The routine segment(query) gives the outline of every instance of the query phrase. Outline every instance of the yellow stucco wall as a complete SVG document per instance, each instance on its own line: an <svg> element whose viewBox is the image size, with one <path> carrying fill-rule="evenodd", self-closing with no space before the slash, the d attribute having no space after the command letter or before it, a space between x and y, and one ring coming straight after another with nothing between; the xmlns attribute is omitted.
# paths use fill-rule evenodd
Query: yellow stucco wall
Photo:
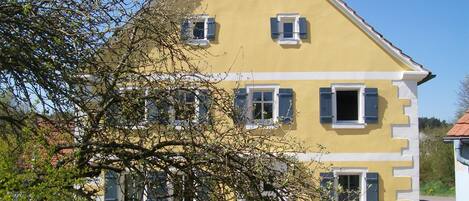
<svg viewBox="0 0 469 201"><path fill-rule="evenodd" d="M368 72L393 72L412 71L412 69L391 56L364 32L327 0L203 0L195 13L208 15L215 18L217 23L216 39L206 49L203 57L193 59L202 61L199 65L208 72ZM404 108L411 101L398 99L398 88L389 80L266 80L260 81L253 80L249 81L225 81L219 85L226 88L244 87L248 84L278 84L282 88L292 88L294 92L294 124L283 130L280 134L290 135L313 147L317 144L324 145L330 153L399 153L410 145L407 139L397 139L392 137L392 124L409 124L409 119L404 113ZM319 87L328 87L334 83L356 83L379 89L379 123L367 125L365 129L334 129L329 125L319 123ZM411 177L393 177L393 168L412 167L412 161L370 161L366 162L331 162L335 167L366 168L372 172L380 172L380 201L396 200L398 191L411 189ZM270 37L270 18L280 13L297 13L308 20L308 39L302 40L300 45L288 46L280 45Z"/></svg>
<svg viewBox="0 0 469 201"><path fill-rule="evenodd" d="M346 153L351 152L356 153L362 152L366 153L389 152L400 152L403 148L407 147L407 140L403 139L392 139L391 132L391 124L408 124L408 118L404 114L403 108L408 102L399 100L397 87L393 86L391 81L361 81L340 80L320 81L316 80L312 81L283 81L274 80L270 81L224 82L219 86L230 89L234 88L238 85L242 87L253 84L276 84L283 88L292 88L294 92L293 104L294 108L294 125L282 127L282 133L296 138L312 146L319 144L326 146L328 152L333 152ZM365 129L333 129L330 124L321 124L319 117L319 88L324 87L329 87L334 83L355 83L379 89L379 124L368 124Z"/></svg>
<svg viewBox="0 0 469 201"><path fill-rule="evenodd" d="M396 71L409 70L411 69L391 57L360 29L356 26L327 0L244 0L240 1L228 0L205 0L200 2L200 9L195 13L204 13L216 18L217 25L216 40L211 42L207 56L200 59L207 61L208 71L217 72L266 72L343 71ZM298 13L308 21L308 39L302 41L301 45L293 46L283 46L276 43L270 36L270 17L274 17L280 13Z"/></svg>

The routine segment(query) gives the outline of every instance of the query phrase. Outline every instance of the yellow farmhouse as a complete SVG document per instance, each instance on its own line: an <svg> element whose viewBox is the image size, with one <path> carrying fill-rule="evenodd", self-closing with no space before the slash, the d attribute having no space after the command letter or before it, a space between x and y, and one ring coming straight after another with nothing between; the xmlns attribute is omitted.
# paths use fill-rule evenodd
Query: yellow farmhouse
<svg viewBox="0 0 469 201"><path fill-rule="evenodd" d="M370 201L419 200L419 154L417 86L434 77L431 73L391 44L378 33L341 0L203 0L193 17L182 24L182 30L189 44L202 47L211 53L204 61L207 65L206 72L226 75L221 86L229 88L238 87L235 103L240 107L247 107L250 118L258 122L280 121L293 122L293 127L286 132L312 147L318 144L324 145L330 153L321 157L322 161L333 165L332 171L319 174L323 181L332 181L348 189L357 189L361 190L360 201ZM306 153L298 155L301 161L317 160L318 153ZM292 101L293 108L284 103ZM257 126L248 122L246 126Z"/></svg>
<svg viewBox="0 0 469 201"><path fill-rule="evenodd" d="M330 153L322 157L323 161L333 164L333 172L322 173L323 180L334 180L347 188L359 187L362 192L360 201L391 200L419 200L419 150L417 86L431 78L432 74L387 41L341 0L245 0L241 1L225 0L204 0L201 5L199 16L183 25L184 31L188 32L189 43L206 47L209 51L217 56L207 57L210 73L223 73L228 72L225 81L227 87L233 87L237 82L241 83L237 96L238 104L253 105L251 114L251 119L267 121L273 119L293 120L295 127L287 132L310 145L323 144ZM290 112L281 102L289 97L293 100L294 112ZM307 153L299 155L300 160L307 161L316 159L317 153ZM365 192L370 185L377 189L377 193Z"/></svg>

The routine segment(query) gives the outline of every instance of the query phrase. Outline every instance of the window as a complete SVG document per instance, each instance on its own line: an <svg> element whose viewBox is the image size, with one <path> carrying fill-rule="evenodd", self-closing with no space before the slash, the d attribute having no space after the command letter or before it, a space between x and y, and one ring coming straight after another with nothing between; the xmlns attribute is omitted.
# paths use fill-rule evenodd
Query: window
<svg viewBox="0 0 469 201"><path fill-rule="evenodd" d="M196 178L191 177L184 174L181 174L176 177L173 182L174 201L181 201L204 200L211 200L211 189L209 188L214 188L214 184L209 180L203 176L199 175L195 175Z"/></svg>
<svg viewBox="0 0 469 201"><path fill-rule="evenodd" d="M323 189L327 189L326 193L321 195L325 200L354 201L374 201L379 200L380 189L379 178L379 173L375 172L367 172L367 168L338 168L333 172L320 173L321 180L320 184Z"/></svg>
<svg viewBox="0 0 469 201"><path fill-rule="evenodd" d="M178 121L186 121L195 119L196 113L196 98L194 93L193 92L185 91L178 91L177 94L177 102L174 107L175 116L175 120Z"/></svg>
<svg viewBox="0 0 469 201"><path fill-rule="evenodd" d="M337 200L342 201L358 201L360 198L360 175L339 175L338 178L338 184L340 191L338 195L339 199Z"/></svg>
<svg viewBox="0 0 469 201"><path fill-rule="evenodd" d="M247 129L256 128L260 126L271 126L276 123L279 122L286 124L290 124L293 122L294 110L293 95L294 93L292 88L281 88L277 85L249 85L245 88L234 89L235 95L234 105L236 112L233 119L235 124L245 124Z"/></svg>
<svg viewBox="0 0 469 201"><path fill-rule="evenodd" d="M283 36L285 39L289 39L293 38L294 34L293 26L293 22L286 22L284 23L283 24Z"/></svg>
<svg viewBox="0 0 469 201"><path fill-rule="evenodd" d="M106 121L113 125L121 127L126 127L134 129L141 128L153 123L162 124L167 124L171 123L180 126L185 125L191 121L199 123L207 123L209 119L210 102L209 93L205 89L186 91L181 90L173 93L165 92L159 92L147 89L128 88L124 88L119 91L121 97L116 104L111 105L106 114Z"/></svg>
<svg viewBox="0 0 469 201"><path fill-rule="evenodd" d="M276 39L279 44L286 45L290 44L293 45L299 44L301 39L307 39L307 27L306 18L302 17L298 14L292 13L294 14L279 14L275 17L271 17L271 35L273 39Z"/></svg>
<svg viewBox="0 0 469 201"><path fill-rule="evenodd" d="M182 39L186 41L186 43L192 45L205 46L209 45L209 41L215 39L215 35L216 27L215 19L210 17L206 15L197 15L185 20L182 24L181 31L181 35Z"/></svg>
<svg viewBox="0 0 469 201"><path fill-rule="evenodd" d="M197 21L199 22L194 22L193 25L194 29L193 27L193 39L205 39L205 22L203 21Z"/></svg>
<svg viewBox="0 0 469 201"><path fill-rule="evenodd" d="M367 88L362 84L334 84L329 88L327 87L319 89L320 95L320 122L323 124L332 124L332 128L345 128L343 129L363 128L368 124L374 124L378 123L379 117L379 109L378 105L379 101L378 90L377 88Z"/></svg>
<svg viewBox="0 0 469 201"><path fill-rule="evenodd" d="M332 84L333 100L333 128L365 128L364 115L364 97L363 95L365 87L364 85L356 84Z"/></svg>
<svg viewBox="0 0 469 201"><path fill-rule="evenodd" d="M252 117L255 122L262 124L268 124L273 123L273 105L274 107L273 94L274 93L271 89L267 91L254 91L252 94Z"/></svg>
<svg viewBox="0 0 469 201"><path fill-rule="evenodd" d="M145 90L136 89L132 88L124 88L119 91L120 95L119 98L115 104L111 105L106 115L107 121L111 124L117 126L130 127L134 127L142 125L145 121L145 107L146 103L145 96Z"/></svg>
<svg viewBox="0 0 469 201"><path fill-rule="evenodd" d="M250 85L246 87L247 91L247 112L248 128L255 128L259 126L270 126L278 121L279 113L279 100L278 96L279 90L279 85Z"/></svg>

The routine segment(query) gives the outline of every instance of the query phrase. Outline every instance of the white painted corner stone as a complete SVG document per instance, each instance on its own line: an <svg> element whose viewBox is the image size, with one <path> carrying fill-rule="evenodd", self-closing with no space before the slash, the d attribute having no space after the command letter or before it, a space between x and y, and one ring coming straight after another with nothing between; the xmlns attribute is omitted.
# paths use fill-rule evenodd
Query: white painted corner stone
<svg viewBox="0 0 469 201"><path fill-rule="evenodd" d="M401 125L392 125L392 137L396 139L408 139L408 147L401 150L402 157L408 157L412 158L413 166L406 168L393 168L393 177L410 177L412 181L412 189L407 191L397 191L397 200L404 200L419 201L419 142L418 119L418 107L417 82L408 80L400 80L398 81L393 81L393 85L398 86L398 98L410 100L410 105L403 108L404 112L409 118L409 124Z"/></svg>

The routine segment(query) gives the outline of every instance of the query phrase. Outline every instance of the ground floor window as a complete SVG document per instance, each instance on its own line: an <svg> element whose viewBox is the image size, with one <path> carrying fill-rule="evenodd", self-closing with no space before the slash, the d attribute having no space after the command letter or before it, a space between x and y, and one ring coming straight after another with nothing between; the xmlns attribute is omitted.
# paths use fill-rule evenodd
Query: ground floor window
<svg viewBox="0 0 469 201"><path fill-rule="evenodd" d="M338 186L339 190L338 195L338 200L341 201L356 201L360 200L360 175L339 175L338 178Z"/></svg>

